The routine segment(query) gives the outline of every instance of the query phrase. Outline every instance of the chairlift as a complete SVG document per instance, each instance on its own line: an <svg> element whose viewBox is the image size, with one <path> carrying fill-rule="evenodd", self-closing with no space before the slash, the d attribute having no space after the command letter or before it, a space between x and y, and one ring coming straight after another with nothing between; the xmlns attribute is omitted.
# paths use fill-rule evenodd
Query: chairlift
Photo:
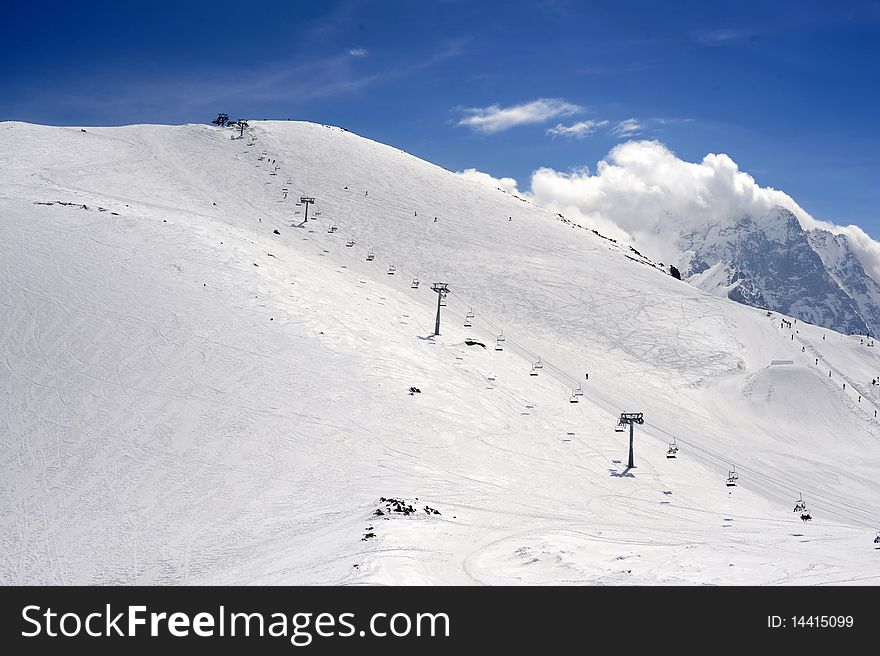
<svg viewBox="0 0 880 656"><path fill-rule="evenodd" d="M368 252L368 253L366 257L366 261L373 261L374 259L374 253L372 249Z"/></svg>
<svg viewBox="0 0 880 656"><path fill-rule="evenodd" d="M673 459L677 457L677 453L679 449L676 442L675 438L673 438L673 443L669 444L666 456L669 459Z"/></svg>
<svg viewBox="0 0 880 656"><path fill-rule="evenodd" d="M799 494L799 499L797 500L793 510L793 512L802 512L806 510L806 506L801 494Z"/></svg>
<svg viewBox="0 0 880 656"><path fill-rule="evenodd" d="M736 471L734 466L732 470L729 471L728 476L726 482L726 487L736 487L738 479L738 475Z"/></svg>
<svg viewBox="0 0 880 656"><path fill-rule="evenodd" d="M412 279L411 288L414 289L418 289L419 287L419 281L417 277L416 277Z"/></svg>
<svg viewBox="0 0 880 656"><path fill-rule="evenodd" d="M394 263L392 263L389 267L388 271L387 272L388 275L395 275L396 271L396 268Z"/></svg>

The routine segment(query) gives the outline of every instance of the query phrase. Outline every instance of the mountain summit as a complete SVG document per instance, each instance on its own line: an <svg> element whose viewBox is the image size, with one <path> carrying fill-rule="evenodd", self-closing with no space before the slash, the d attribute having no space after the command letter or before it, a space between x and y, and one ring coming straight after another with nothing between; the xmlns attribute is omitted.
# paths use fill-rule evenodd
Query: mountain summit
<svg viewBox="0 0 880 656"><path fill-rule="evenodd" d="M741 216L721 225L711 224L702 229L683 232L678 241L686 264L681 272L688 280L705 291L724 294L738 302L779 312L845 333L876 333L880 325L880 287L867 273L848 245L847 237L822 230L805 231L796 217L785 208L778 207L763 216Z"/></svg>

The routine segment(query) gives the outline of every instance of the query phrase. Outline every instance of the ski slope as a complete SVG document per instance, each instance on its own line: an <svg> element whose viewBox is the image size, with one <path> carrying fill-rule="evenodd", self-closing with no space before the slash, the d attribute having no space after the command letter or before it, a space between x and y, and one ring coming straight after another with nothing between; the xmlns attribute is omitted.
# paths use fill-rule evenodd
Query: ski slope
<svg viewBox="0 0 880 656"><path fill-rule="evenodd" d="M339 128L299 122L251 122L247 132L201 125L58 128L0 122L0 517L0 584L877 584L880 448L879 351L859 336L845 336L719 298L672 278L609 240L530 204ZM621 411L645 413L635 436L636 469L626 470L628 434L612 430ZM438 280L450 284L439 337L433 336ZM404 499L416 513L390 513L382 497ZM801 492L814 519L805 524L791 508ZM735 489L724 486L733 465L741 477ZM316 199L305 223L301 195ZM665 458L673 437L680 448L677 459ZM581 384L584 395L571 404L571 390Z"/></svg>

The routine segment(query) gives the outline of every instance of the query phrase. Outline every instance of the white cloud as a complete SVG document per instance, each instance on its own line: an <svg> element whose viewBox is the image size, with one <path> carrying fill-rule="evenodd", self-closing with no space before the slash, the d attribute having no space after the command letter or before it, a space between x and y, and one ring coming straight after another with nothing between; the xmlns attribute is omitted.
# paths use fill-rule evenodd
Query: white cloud
<svg viewBox="0 0 880 656"><path fill-rule="evenodd" d="M507 107L502 107L497 104L480 108L463 108L462 111L467 115L459 121L457 125L468 127L476 132L487 134L496 133L520 125L541 123L554 118L568 116L584 111L582 107L557 98L542 98L529 102Z"/></svg>
<svg viewBox="0 0 880 656"><path fill-rule="evenodd" d="M354 57L362 57L367 55L368 51L363 48L354 48L348 50L348 54Z"/></svg>
<svg viewBox="0 0 880 656"><path fill-rule="evenodd" d="M634 136L644 129L644 126L634 118L631 118L618 122L615 126L612 131L616 136L629 137Z"/></svg>
<svg viewBox="0 0 880 656"><path fill-rule="evenodd" d="M748 40L757 36L757 31L749 29L725 29L716 29L698 30L693 33L694 38L702 45L711 46L718 46Z"/></svg>
<svg viewBox="0 0 880 656"><path fill-rule="evenodd" d="M592 134L601 127L608 125L608 120L597 121L593 120L585 120L566 126L562 122L547 130L547 134L554 136L563 136L578 139L582 139Z"/></svg>
<svg viewBox="0 0 880 656"><path fill-rule="evenodd" d="M627 141L613 148L597 166L594 174L585 168L564 172L544 167L532 173L530 190L517 193L538 205L596 229L607 236L631 243L651 257L667 263L679 262L680 254L676 241L677 234L684 230L701 228L711 224L723 224L746 214L760 218L779 206L791 211L805 229L821 228L847 237L852 248L869 274L880 281L880 245L856 225L840 226L814 218L787 194L773 188L761 186L726 154L707 154L699 163L682 160L659 141ZM471 169L464 176L503 188L516 189L516 181L509 178L498 179Z"/></svg>
<svg viewBox="0 0 880 656"><path fill-rule="evenodd" d="M517 181L513 178L508 177L502 178L495 178L487 173L481 172L473 168L470 168L457 174L466 179L495 188L499 188L508 193L522 196L517 187Z"/></svg>

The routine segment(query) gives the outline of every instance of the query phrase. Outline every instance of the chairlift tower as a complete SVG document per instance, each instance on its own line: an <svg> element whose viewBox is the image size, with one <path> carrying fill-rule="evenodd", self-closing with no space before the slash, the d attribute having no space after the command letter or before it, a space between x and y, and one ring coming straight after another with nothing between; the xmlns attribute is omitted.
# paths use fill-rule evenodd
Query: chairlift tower
<svg viewBox="0 0 880 656"><path fill-rule="evenodd" d="M622 427L628 424L629 428L629 448L628 469L635 468L634 459L634 450L633 446L634 440L634 424L644 424L643 413L627 413L625 412L620 414L618 426Z"/></svg>
<svg viewBox="0 0 880 656"><path fill-rule="evenodd" d="M440 317L442 302L448 292L448 283L434 282L436 283L432 283L431 289L438 293L438 301L435 326L435 335L440 336Z"/></svg>
<svg viewBox="0 0 880 656"><path fill-rule="evenodd" d="M304 223L308 221L308 211L309 205L315 203L315 197L310 197L302 196L300 199L300 203L305 204Z"/></svg>

